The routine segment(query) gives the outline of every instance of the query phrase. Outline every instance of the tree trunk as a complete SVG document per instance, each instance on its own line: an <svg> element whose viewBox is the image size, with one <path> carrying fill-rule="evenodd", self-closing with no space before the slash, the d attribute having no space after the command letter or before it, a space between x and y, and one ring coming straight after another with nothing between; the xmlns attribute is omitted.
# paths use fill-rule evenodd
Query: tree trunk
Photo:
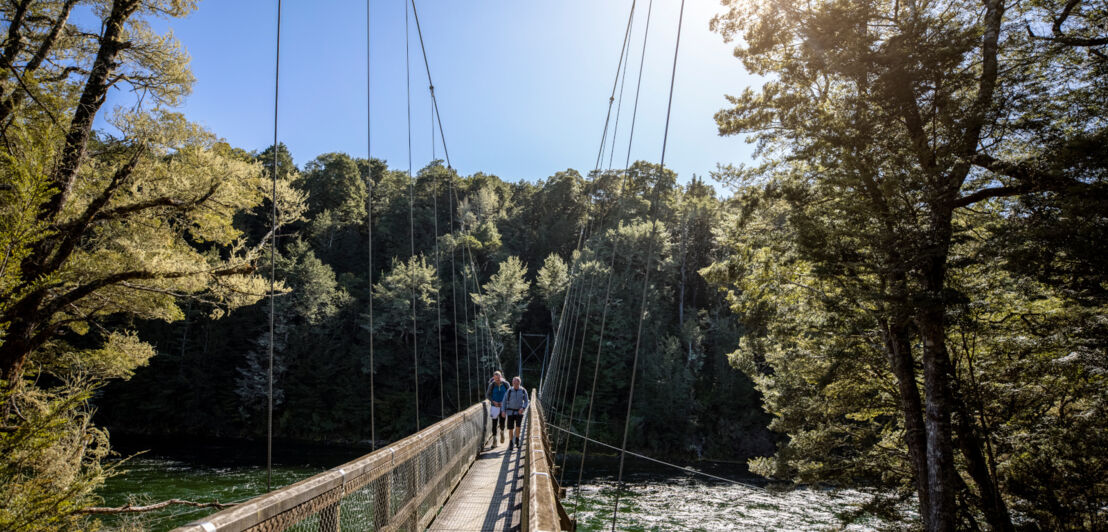
<svg viewBox="0 0 1108 532"><path fill-rule="evenodd" d="M85 154L92 130L93 121L104 101L108 90L112 83L110 78L117 65L116 60L119 53L129 45L122 40L125 23L140 5L139 0L116 0L113 4L108 18L102 22L104 29L100 39L100 46L71 121L60 160L54 172L53 180L57 190L47 205L47 211L52 218L60 213L67 200L80 164Z"/></svg>
<svg viewBox="0 0 1108 532"><path fill-rule="evenodd" d="M958 417L955 426L958 437L959 447L966 460L969 474L978 488L981 499L981 509L993 531L1012 532L1014 528L1011 517L1001 494L995 478L991 473L982 449L983 445L964 401L956 401Z"/></svg>
<svg viewBox="0 0 1108 532"><path fill-rule="evenodd" d="M922 403L916 379L915 363L912 353L907 319L903 314L887 325L885 343L891 368L898 381L900 404L904 416L905 434L905 441L914 472L921 516L925 529L929 529L930 517L928 512L930 495L929 485L927 481L926 431L924 424Z"/></svg>
<svg viewBox="0 0 1108 532"><path fill-rule="evenodd" d="M951 415L954 406L952 383L954 376L953 368L946 345L945 313L946 305L944 295L947 261L952 234L952 209L944 198L953 199L954 193L941 195L931 206L930 225L927 237L930 241L924 248L920 263L923 286L922 300L919 304L916 318L923 343L924 390L926 403L925 418L927 452L929 503L928 511L929 521L928 531L953 531L957 522L956 490L960 480L954 461Z"/></svg>
<svg viewBox="0 0 1108 532"><path fill-rule="evenodd" d="M3 342L0 342L0 377L7 382L7 386L11 387L21 378L23 365L30 352L41 345L41 341L35 342L38 335L37 325L28 319L38 315L43 296L39 294L30 294L0 317L0 321L8 321L8 326Z"/></svg>

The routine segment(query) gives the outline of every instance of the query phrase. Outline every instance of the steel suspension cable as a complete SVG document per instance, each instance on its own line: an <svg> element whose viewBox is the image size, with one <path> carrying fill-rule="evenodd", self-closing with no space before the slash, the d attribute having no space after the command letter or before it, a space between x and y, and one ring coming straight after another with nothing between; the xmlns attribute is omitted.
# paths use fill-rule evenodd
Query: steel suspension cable
<svg viewBox="0 0 1108 532"><path fill-rule="evenodd" d="M641 346L642 332L645 316L650 269L654 251L654 242L657 231L657 207L659 190L665 171L664 163L668 141L668 131L671 118L672 104L685 1L682 0L680 8L677 34L675 42L674 56L667 105L666 120L663 135L663 142L659 166L659 174L653 188L651 207L651 233L648 242L646 267L643 275L642 301L640 309L628 399L621 449L619 470L617 478L617 487L613 507L612 530L614 532L618 518L619 501L623 483L622 478L626 454L626 446L629 429L639 355Z"/></svg>
<svg viewBox="0 0 1108 532"><path fill-rule="evenodd" d="M620 76L618 102L616 108L616 119L613 128L611 144L609 148L609 156L608 169L611 170L615 153L622 108L622 100L625 86L627 69L630 62L629 60L624 60ZM625 49L623 53L629 57L630 47L630 39L625 39Z"/></svg>
<svg viewBox="0 0 1108 532"><path fill-rule="evenodd" d="M571 253L568 263L566 292L564 296L554 333L554 342L551 350L550 367L544 379L540 382L539 391L539 399L549 404L549 384L551 375L556 375L557 361L559 361L559 348L561 345L561 337L563 333L565 324L565 319L570 307L571 295L574 287L573 280L573 276L576 268L576 264ZM580 246L581 236L579 233L578 247Z"/></svg>
<svg viewBox="0 0 1108 532"><path fill-rule="evenodd" d="M463 264L463 270L462 274L463 284L462 290L463 304L463 317L465 325L464 330L466 345L466 352L468 391L468 396L471 402L476 402L474 395L475 391L473 377L473 360L471 356L474 351L471 347L471 335L469 331L469 322L468 285L465 265ZM452 250L452 273L454 266L454 255L457 251L456 244ZM457 343L457 333L456 304L455 307L455 343ZM457 301L457 295L455 295L455 301ZM453 183L450 188L453 190Z"/></svg>
<svg viewBox="0 0 1108 532"><path fill-rule="evenodd" d="M600 329L598 334L597 353L595 360L593 377L588 402L588 412L586 417L585 434L582 440L582 448L577 481L577 487L581 485L586 457L593 412L593 401L595 397L599 373L599 368L603 347L603 339L605 334L614 272L618 246L618 242L613 242L612 251L609 262L608 280L604 300ZM629 164L636 123L646 49L652 16L652 8L653 0L649 0L645 24L635 94L635 101L632 112L625 166L624 176L620 185L621 190L617 202L617 220L621 220L625 196L622 192L629 179ZM576 489L575 495L574 519L580 507L580 489Z"/></svg>
<svg viewBox="0 0 1108 532"><path fill-rule="evenodd" d="M592 302L592 292L586 290L583 282L582 289L578 299L576 315L566 345L568 346L564 373L560 387L558 403L559 405L555 410L560 419L564 419L568 399L570 376L572 374L574 345L576 345L579 331L582 337L587 334L588 313ZM584 310L583 320L581 310Z"/></svg>
<svg viewBox="0 0 1108 532"><path fill-rule="evenodd" d="M631 151L636 123L639 100L641 88L643 70L645 59L646 47L648 39L652 10L653 0L649 0L641 53L638 75L638 80L636 86L634 107L632 114L632 122L630 128L628 142L627 154L625 162L625 168L628 168L631 155Z"/></svg>
<svg viewBox="0 0 1108 532"><path fill-rule="evenodd" d="M584 333L582 334L581 341L576 367L576 372L573 387L573 393L569 403L567 419L570 427L572 426L581 373L581 368L583 364L586 341L588 337L588 327L589 319L592 309L592 293L595 286L595 279L590 280L589 297L586 308ZM563 455L563 460L558 482L562 485L566 468L568 461L568 454L570 438L566 437Z"/></svg>
<svg viewBox="0 0 1108 532"><path fill-rule="evenodd" d="M434 114L437 119L445 158L447 162L448 167L452 167L450 161L449 152L446 143L436 98L427 54L417 10L415 0L411 0L411 5L425 66Z"/></svg>
<svg viewBox="0 0 1108 532"><path fill-rule="evenodd" d="M749 488L756 490L764 490L764 488L748 483L715 475L655 458L644 454L627 451L628 455L658 464L663 465L684 471L690 474ZM569 429L553 424L548 423L546 426L571 437L581 438L597 445L616 451L620 451L620 448L595 439L589 438Z"/></svg>
<svg viewBox="0 0 1108 532"><path fill-rule="evenodd" d="M551 355L550 369L547 373L546 378L540 385L540 398L549 405L553 406L550 397L551 390L550 385L550 379L554 378L554 389L557 390L557 383L560 376L560 366L562 358L562 353L558 348L563 346L566 323L566 316L573 312L574 288L573 278L578 266L571 255L569 269L567 275L568 282L555 334ZM584 229L579 236L578 248L580 247Z"/></svg>
<svg viewBox="0 0 1108 532"><path fill-rule="evenodd" d="M622 114L622 102L630 56L630 36L633 32L634 22L634 12L632 11L629 20L629 25L626 32L621 55L622 70L616 74L619 86L619 95L616 110L616 119L612 130L611 143L609 147L609 159L607 171L611 173L615 150L615 144L618 136L619 125ZM577 373L570 402L571 406L570 413L572 418L572 409L576 402L579 389L580 366L583 362L585 340L583 336L579 355ZM568 459L568 450L569 440L567 437L563 463L562 475L559 482L564 478L565 463ZM592 288L590 288L589 308L586 313L586 322L591 312L591 295ZM622 196L617 206L617 221L621 213ZM650 12L648 9L646 31L649 32L649 22ZM608 276L612 275L611 269ZM606 311L607 301L604 306Z"/></svg>
<svg viewBox="0 0 1108 532"><path fill-rule="evenodd" d="M463 252L463 257L468 258L469 265L473 272L474 278L474 285L478 298L483 300L483 294L479 278L473 253L467 237L465 244ZM492 338L492 329L487 315L482 308L480 313L485 323L491 354ZM496 366L500 367L499 353L496 356ZM464 231L468 238L472 232L471 228ZM457 197L457 192L455 189L455 199L459 204L461 199ZM475 321L478 312L475 304Z"/></svg>
<svg viewBox="0 0 1108 532"><path fill-rule="evenodd" d="M608 103L608 108L600 146L596 161L595 168L600 168L607 137L608 128L611 117L612 106L615 101L615 96L616 90L620 77L620 73L625 57L624 51L626 50L628 41L630 37L632 22L636 4L636 0L632 0L632 2L629 13L619 60L617 64L616 73Z"/></svg>
<svg viewBox="0 0 1108 532"><path fill-rule="evenodd" d="M445 418L445 408L443 372L442 347L442 341L441 298L441 288L436 290L436 300L435 298L439 373L440 409L440 418ZM438 195L439 191L438 182L432 174L433 184L434 184L432 196L433 202L433 216L435 267L435 278L438 278L441 261L439 245L438 206ZM433 156L432 160L434 161L434 136L432 131L432 148Z"/></svg>
<svg viewBox="0 0 1108 532"><path fill-rule="evenodd" d="M425 43L422 33L421 25L415 0L410 0L410 5L416 27L427 78L432 110L432 150L434 159L434 127L437 122L439 135L448 169L452 171L453 169L445 136L431 72ZM440 410L445 414L442 370L441 333L441 314L439 314L439 353L440 379ZM436 258L436 272L439 255L436 228L436 242L435 246ZM452 291L454 284L454 256L452 251ZM435 202L435 221L437 229L437 196ZM451 175L451 195L456 197L453 188L453 179ZM455 349L456 361L456 375L460 371L457 367L457 349ZM453 226L453 207L451 213L451 226ZM456 331L456 301L454 311ZM440 312L437 301L436 313ZM457 338L455 333L455 346L457 346ZM460 391L458 391L459 397L459 408L460 406ZM479 281L476 285L479 291ZM460 375L455 379L460 381Z"/></svg>
<svg viewBox="0 0 1108 532"><path fill-rule="evenodd" d="M280 54L281 8L281 0L277 0L277 15L275 56L273 143L273 166L271 170L272 191L271 206L270 264L269 317L268 360L267 383L267 444L266 473L267 491L272 489L272 444L273 410L273 378L275 331L275 258L278 220L277 195L278 147L278 130Z"/></svg>
<svg viewBox="0 0 1108 532"><path fill-rule="evenodd" d="M587 451L588 437L592 421L594 401L598 379L600 362L603 351L603 343L610 306L616 259L619 246L618 239L613 239L609 261L606 287L597 342L597 348L591 390L589 395L585 429L585 437L582 441L582 449L577 482L578 488L575 492L575 504L574 515L576 520L577 511L580 507L580 486L583 479L583 474ZM619 185L617 200L617 221L622 218L626 196L624 192L629 181L629 173L625 171ZM620 221L618 227L622 227L622 221Z"/></svg>
<svg viewBox="0 0 1108 532"><path fill-rule="evenodd" d="M456 374L456 398L459 410L463 409L461 389L458 335L457 320L458 316L457 307L456 266L455 260L456 249L452 242L450 251L451 273L452 305L452 325ZM453 236L454 228L454 213L453 190L454 184L453 171L448 168L447 177L449 179L448 190L449 230ZM472 376L470 372L469 381L469 388L472 388ZM468 361L468 339L467 341L467 363Z"/></svg>
<svg viewBox="0 0 1108 532"><path fill-rule="evenodd" d="M372 149L371 74L371 19L370 0L366 0L366 60L367 128L367 191L368 275L367 279L368 287L369 357L370 403L371 451L376 449L375 424L375 386L374 333L373 284L374 271L373 262L373 198L375 191L375 185L372 172Z"/></svg>
<svg viewBox="0 0 1108 532"><path fill-rule="evenodd" d="M463 272L468 271L472 272L472 276L475 292L480 299L481 294L480 289L480 282L472 255L468 240L470 234L470 230L465 230L466 239L462 254L464 262L463 265ZM481 355L481 339L482 335L479 324L478 319L479 310L474 302L474 340L475 348L474 355L476 359L478 378L478 387L480 387L480 377L483 373L483 365L486 366ZM464 295L468 305L470 298L468 292ZM483 316L486 322L486 330L489 330L487 316ZM454 199L458 199L456 195Z"/></svg>
<svg viewBox="0 0 1108 532"><path fill-rule="evenodd" d="M409 47L410 39L409 35L408 6L405 0L405 56L407 99L407 127L408 169L407 173L409 188L409 219L410 239L409 280L411 287L411 311L413 339L412 344L414 383L414 391L415 419L416 433L420 430L421 426L419 418L419 371L418 348L417 299L415 267L414 197L414 180L412 174L412 147L410 69Z"/></svg>
<svg viewBox="0 0 1108 532"><path fill-rule="evenodd" d="M636 3L636 0L632 0L630 8L619 60L617 64L616 73L608 103L608 107L597 157L594 167L594 176L600 167L608 135L612 106L615 101L615 93L620 77L620 73L624 60ZM564 319L572 290L577 264L571 254L568 276L569 281L563 306L563 311L560 316L551 353L551 367L556 368L555 361L560 361L564 345L560 340L565 323ZM584 237L590 222L591 211L587 211L585 226L581 228L575 250L581 250L584 242ZM540 383L540 399L550 403L550 393L547 380ZM557 381L558 371L552 371L547 373L547 379L553 373Z"/></svg>
<svg viewBox="0 0 1108 532"><path fill-rule="evenodd" d="M630 36L632 23L636 4L636 0L632 0L629 12L619 59L617 63L616 73L608 103L607 111L600 144L594 169L594 176L599 171L608 135L612 106L615 101L615 95ZM560 356L559 347L564 350L564 345L559 342L564 321L559 319L551 357L552 364ZM567 289L566 300L562 308L566 308L574 281L574 275L576 264L571 254L570 260L569 283ZM586 227L582 227L575 250L579 251L583 247L585 233L590 220L591 212L587 212ZM540 385L540 398L549 397L549 393L545 379ZM566 315L563 311L562 318Z"/></svg>
<svg viewBox="0 0 1108 532"><path fill-rule="evenodd" d="M580 284L570 309L570 320L562 342L563 347L558 360L556 379L553 390L553 397L550 402L551 406L547 415L551 417L556 415L561 417L565 403L565 389L571 369L569 366L572 362L572 347L576 342L577 331L580 325L580 312L585 295L584 287ZM571 346L568 350L564 347L567 345ZM566 356L567 351L571 356Z"/></svg>
<svg viewBox="0 0 1108 532"><path fill-rule="evenodd" d="M585 299L585 314L581 326L581 348L575 349L576 343L576 337L570 347L571 351L567 366L573 373L573 394L571 396L570 375L566 374L563 396L563 408L559 413L561 421L572 425L574 417L574 408L577 402L577 387L581 379L581 367L585 352L585 345L588 339L589 319L592 315L593 307L593 290L596 286L595 279L589 279L588 295ZM563 468L557 478L560 485L565 476L565 463L568 458L565 453L570 449L570 438L564 438L565 444L562 463ZM557 437L554 449L556 451L563 438ZM577 350L577 362L573 365L573 350Z"/></svg>

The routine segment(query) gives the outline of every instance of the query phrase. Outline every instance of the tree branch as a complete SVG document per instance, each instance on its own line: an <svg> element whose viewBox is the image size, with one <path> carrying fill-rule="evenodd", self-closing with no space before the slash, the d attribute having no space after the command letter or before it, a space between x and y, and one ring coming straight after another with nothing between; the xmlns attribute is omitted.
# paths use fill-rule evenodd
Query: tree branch
<svg viewBox="0 0 1108 532"><path fill-rule="evenodd" d="M9 23L8 34L0 61L9 64L14 61L21 47L22 41L22 36L21 32L26 15L27 10L32 0L24 0L16 3L12 18Z"/></svg>
<svg viewBox="0 0 1108 532"><path fill-rule="evenodd" d="M141 506L130 504L120 507L90 507L79 510L78 513L87 514L98 514L96 515L108 514L141 513L162 509L172 505L183 505L201 508L210 508L223 509L235 506L237 503L220 503L216 501L206 503L189 501L180 499L172 499L153 504Z"/></svg>
<svg viewBox="0 0 1108 532"><path fill-rule="evenodd" d="M985 31L982 38L981 51L982 70L975 99L967 120L961 147L961 153L966 156L976 152L988 113L992 107L999 70L999 41L1005 9L1003 0L986 0Z"/></svg>
<svg viewBox="0 0 1108 532"><path fill-rule="evenodd" d="M1054 19L1051 30L1053 36L1040 36L1035 34L1028 23L1026 27L1028 35L1034 39L1044 40L1070 46L1083 47L1089 47L1100 46L1108 44L1108 37L1090 38L1080 38L1067 36L1063 30L1062 27L1072 13L1073 9L1080 4L1082 0L1069 0L1063 8L1062 12Z"/></svg>
<svg viewBox="0 0 1108 532"><path fill-rule="evenodd" d="M197 198L190 200L183 200L166 196L102 211L92 218L91 222L106 220L117 219L125 215L157 207L176 207L185 209L198 206L211 198L218 190L219 186L219 182L215 182L205 194Z"/></svg>
<svg viewBox="0 0 1108 532"><path fill-rule="evenodd" d="M140 147L123 166L116 171L108 185L86 208L84 213L77 219L58 228L60 234L64 235L61 243L56 250L52 258L43 269L42 274L48 274L57 270L70 256L92 222L113 196L116 190L128 180L136 167L141 154L145 152L145 148Z"/></svg>
<svg viewBox="0 0 1108 532"><path fill-rule="evenodd" d="M968 206L983 200L996 197L1006 197L1035 192L1054 191L1082 184L1078 181L1055 174L1043 171L1026 164L999 160L987 154L979 153L970 158L970 163L994 173L1015 179L1018 183L981 189L955 199L953 204L955 208Z"/></svg>
<svg viewBox="0 0 1108 532"><path fill-rule="evenodd" d="M52 49L67 21L70 13L77 0L66 0L62 7L58 17L54 22L49 33L40 45L35 54L27 64L24 69L24 73L31 72L37 69L45 59L50 50Z"/></svg>
<svg viewBox="0 0 1108 532"><path fill-rule="evenodd" d="M225 276L251 273L256 269L249 263L244 263L229 265L223 268L210 270L190 271L156 272L144 270L134 270L115 273L80 286L74 288L68 292L54 299L47 305L43 309L42 315L51 316L65 306L83 298L103 288L130 280L157 280L176 279L198 275Z"/></svg>

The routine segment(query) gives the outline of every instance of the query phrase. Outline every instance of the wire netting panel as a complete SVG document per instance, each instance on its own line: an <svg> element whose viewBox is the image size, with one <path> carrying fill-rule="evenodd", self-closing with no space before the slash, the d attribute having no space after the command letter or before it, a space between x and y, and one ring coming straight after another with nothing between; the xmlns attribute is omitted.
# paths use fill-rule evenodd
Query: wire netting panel
<svg viewBox="0 0 1108 532"><path fill-rule="evenodd" d="M481 402L387 448L380 449L354 461L180 528L180 532L209 532L213 530L246 530L252 532L304 531L321 532L391 530L415 530L425 528L438 512L477 455L485 438L487 409Z"/></svg>

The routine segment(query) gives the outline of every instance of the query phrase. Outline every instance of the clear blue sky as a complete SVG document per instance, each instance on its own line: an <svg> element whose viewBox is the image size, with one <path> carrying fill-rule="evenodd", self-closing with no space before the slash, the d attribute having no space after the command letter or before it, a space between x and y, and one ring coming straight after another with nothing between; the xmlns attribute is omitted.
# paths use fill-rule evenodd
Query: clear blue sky
<svg viewBox="0 0 1108 532"><path fill-rule="evenodd" d="M562 0L541 2L525 0L416 0L452 163L463 175L483 170L510 181L541 179L566 168L593 169L631 0ZM361 0L285 1L283 5L279 139L288 145L299 166L324 152L341 151L358 157L366 154L366 5ZM196 83L182 110L189 117L239 147L259 151L272 143L275 1L204 0L189 18L155 23L157 30L171 29L189 53ZM740 137L718 137L712 114L727 104L723 96L760 82L746 73L718 34L708 31L709 18L722 9L715 0L687 0L666 163L686 180L694 173L705 177L718 164L750 162L751 147ZM373 155L398 168L407 168L407 132L404 59L405 0L372 0L371 47ZM658 161L680 0L654 0L632 159ZM413 21L411 27L412 163L416 170L431 160L431 117L426 78ZM628 125L648 0L639 0L614 167L620 167L626 154ZM109 96L108 107L125 104L129 96L117 92Z"/></svg>

